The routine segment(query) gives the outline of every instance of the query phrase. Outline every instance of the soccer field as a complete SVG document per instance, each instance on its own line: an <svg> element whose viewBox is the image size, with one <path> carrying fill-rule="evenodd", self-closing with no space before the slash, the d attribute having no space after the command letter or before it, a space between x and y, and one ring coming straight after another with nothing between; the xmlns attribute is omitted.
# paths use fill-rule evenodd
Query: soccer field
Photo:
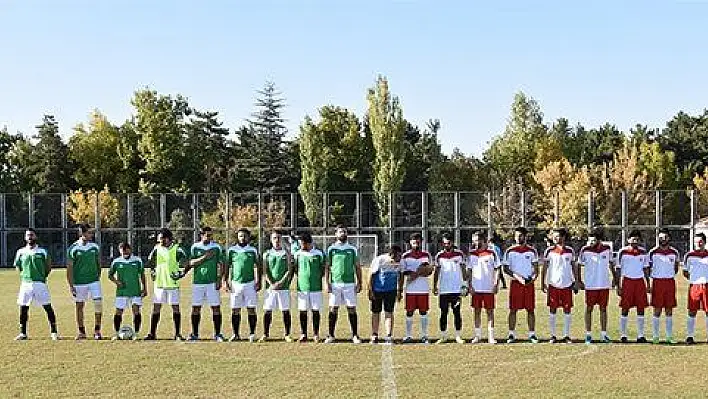
<svg viewBox="0 0 708 399"><path fill-rule="evenodd" d="M524 343L491 345L486 344L402 345L348 344L349 327L344 312L340 313L338 334L342 341L333 345L286 343L281 340L262 344L202 342L198 343L123 341L74 341L74 312L63 269L50 274L50 287L62 338L59 342L50 341L44 310L33 306L30 312L29 341L12 342L17 332L16 294L19 283L16 271L5 270L0 273L2 296L0 335L2 362L0 366L0 397L148 396L153 397L318 397L333 396L337 397L528 396L584 396L705 397L702 371L708 368L708 346L633 344L583 344L583 294L576 295L572 333L575 344ZM680 284L674 331L677 339L684 339L686 286L680 277ZM548 311L545 305L545 295L537 291L537 331L542 340L548 339ZM105 294L104 335L108 336L112 329L113 286L103 274ZM496 336L499 340L506 336L506 290L498 295ZM364 293L360 295L359 314L361 337L368 337L370 330L370 314ZM610 335L619 339L617 297L613 293L610 309ZM183 287L183 335L189 331L190 283ZM171 316L164 309L158 336L165 338L172 337ZM203 309L202 337L212 336L210 310ZM472 335L472 316L465 298L464 332L466 339ZM431 336L437 336L437 299L433 297L430 326ZM282 337L282 318L275 314L271 337ZM403 312L396 311L396 337L401 338L403 330ZM697 321L697 340L706 342L702 314ZM526 337L525 318L521 313L518 336ZM630 318L630 338L637 334L633 313ZM320 335L326 335L326 315L324 311ZM90 330L93 320L90 304L86 322ZM299 323L294 312L293 331L299 332ZM224 332L230 335L230 323L225 316ZM647 335L651 337L651 317L647 317ZM146 326L150 309L147 305L143 310ZM259 317L258 335L262 332L262 321ZM416 317L414 330L416 337L419 324ZM247 323L241 323L243 337ZM128 315L123 324L132 322ZM222 294L226 311L226 294Z"/></svg>

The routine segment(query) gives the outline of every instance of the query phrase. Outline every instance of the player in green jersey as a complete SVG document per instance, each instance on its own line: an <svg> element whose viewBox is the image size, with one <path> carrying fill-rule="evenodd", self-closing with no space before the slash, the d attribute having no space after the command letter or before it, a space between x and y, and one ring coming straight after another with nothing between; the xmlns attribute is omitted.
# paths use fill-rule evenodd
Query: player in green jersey
<svg viewBox="0 0 708 399"><path fill-rule="evenodd" d="M201 309L204 302L208 303L212 310L212 316L214 328L214 340L218 342L224 342L224 338L221 332L222 320L220 294L221 286L224 274L223 251L221 246L213 240L213 233L211 227L205 226L200 229L200 241L192 245L190 264L193 268L192 305L192 313L191 317L192 329L189 340L196 342L199 338L199 327L201 316Z"/></svg>
<svg viewBox="0 0 708 399"><path fill-rule="evenodd" d="M291 326L290 303L290 285L293 272L293 266L290 252L281 244L282 237L281 233L277 231L273 231L270 236L272 247L264 254L263 261L264 278L266 285L266 289L263 307L264 311L264 334L260 341L264 341L268 339L272 317L272 311L277 308L282 311L285 333L285 342L293 342L290 336Z"/></svg>
<svg viewBox="0 0 708 399"><path fill-rule="evenodd" d="M120 256L112 261L108 276L111 281L116 284L115 312L113 320L115 333L113 340L117 340L119 331L122 324L123 312L130 305L133 315L133 321L135 334L133 339L137 339L137 335L140 329L142 319L141 314L142 300L147 294L147 286L144 271L143 260L136 256L133 256L131 246L127 243L123 242L118 245Z"/></svg>
<svg viewBox="0 0 708 399"><path fill-rule="evenodd" d="M14 265L20 272L21 283L17 301L19 308L20 334L14 340L28 340L27 327L29 315L29 304L34 303L43 307L50 325L51 340L59 340L56 323L56 317L51 304L50 294L46 284L46 280L51 270L51 261L46 250L38 246L36 233L34 229L30 228L25 231L25 239L26 245L17 251L14 261Z"/></svg>
<svg viewBox="0 0 708 399"><path fill-rule="evenodd" d="M161 228L157 237L158 243L148 256L148 262L152 269L152 278L154 282L153 307L151 318L150 333L143 339L148 340L156 340L156 335L162 304L171 305L173 312L173 319L175 332L174 339L179 342L184 340L180 331L181 322L179 281L191 268L187 254L174 240L172 232L166 228ZM183 265L184 271L179 270Z"/></svg>
<svg viewBox="0 0 708 399"><path fill-rule="evenodd" d="M102 338L101 332L102 314L102 293L100 281L101 266L100 261L100 247L93 240L94 232L88 224L80 224L78 228L79 238L67 249L67 281L76 306L76 320L78 331L77 340L86 339L84 320L84 304L90 297L93 301L95 318L94 329L94 339L98 340Z"/></svg>
<svg viewBox="0 0 708 399"><path fill-rule="evenodd" d="M357 294L361 292L362 286L362 279L361 266L358 260L358 253L356 248L347 241L347 228L339 224L336 228L336 242L327 249L325 276L327 284L327 289L330 294L329 299L329 334L324 343L333 343L334 341L338 310L341 305L346 305L352 334L352 342L356 344L361 343L357 330L358 326L357 313Z"/></svg>
<svg viewBox="0 0 708 399"><path fill-rule="evenodd" d="M237 244L229 248L227 252L227 265L229 269L229 277L227 283L227 289L231 292L230 303L232 310L232 324L233 334L229 341L236 341L240 340L239 332L241 316L240 312L242 307L246 307L248 315L249 331L249 342L255 342L255 332L257 321L256 309L257 303L257 293L260 289L261 273L258 250L250 245L250 230L242 228L237 231Z"/></svg>
<svg viewBox="0 0 708 399"><path fill-rule="evenodd" d="M308 310L312 312L313 326L313 342L319 343L320 310L322 306L322 282L324 274L325 262L324 254L319 250L313 247L313 241L310 232L303 232L300 236L300 250L294 255L296 265L295 272L297 275L297 291L299 316L301 329L301 335L298 342L307 342L307 334Z"/></svg>

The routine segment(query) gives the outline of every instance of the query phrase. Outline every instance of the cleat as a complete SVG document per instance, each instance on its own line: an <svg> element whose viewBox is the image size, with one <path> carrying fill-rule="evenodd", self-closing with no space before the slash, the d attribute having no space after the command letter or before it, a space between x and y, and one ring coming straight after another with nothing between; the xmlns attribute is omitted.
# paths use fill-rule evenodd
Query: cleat
<svg viewBox="0 0 708 399"><path fill-rule="evenodd" d="M568 344L572 343L572 339L569 337L567 336L562 339L562 342Z"/></svg>
<svg viewBox="0 0 708 399"><path fill-rule="evenodd" d="M493 337L489 337L488 339L488 343L492 345L493 345L497 344L497 340Z"/></svg>
<svg viewBox="0 0 708 399"><path fill-rule="evenodd" d="M284 341L288 343L292 343L294 340L288 335L287 334L284 338Z"/></svg>
<svg viewBox="0 0 708 399"><path fill-rule="evenodd" d="M436 341L436 344L444 344L448 342L447 338L446 337L442 337Z"/></svg>
<svg viewBox="0 0 708 399"><path fill-rule="evenodd" d="M189 342L195 342L199 341L199 336L194 334L190 334L187 340Z"/></svg>
<svg viewBox="0 0 708 399"><path fill-rule="evenodd" d="M661 342L659 337L653 337L652 342L652 344L657 345L661 343L659 342Z"/></svg>
<svg viewBox="0 0 708 399"><path fill-rule="evenodd" d="M551 344L556 343L557 339L555 336L551 336L549 340L550 345Z"/></svg>
<svg viewBox="0 0 708 399"><path fill-rule="evenodd" d="M57 341L59 340L59 336L58 333L55 332L50 334L50 337L52 341Z"/></svg>
<svg viewBox="0 0 708 399"><path fill-rule="evenodd" d="M116 335L117 336L113 336L111 339L111 341L117 341L121 339Z"/></svg>
<svg viewBox="0 0 708 399"><path fill-rule="evenodd" d="M586 345L588 345L592 344L592 336L590 335L586 335L584 341Z"/></svg>
<svg viewBox="0 0 708 399"><path fill-rule="evenodd" d="M102 340L102 338L103 338L101 333L100 332L96 332L94 335L94 340Z"/></svg>
<svg viewBox="0 0 708 399"><path fill-rule="evenodd" d="M355 344L360 344L362 342L360 338L356 335L352 337L352 343Z"/></svg>
<svg viewBox="0 0 708 399"><path fill-rule="evenodd" d="M624 344L628 343L628 338L626 336L623 336L620 338L620 342Z"/></svg>
<svg viewBox="0 0 708 399"><path fill-rule="evenodd" d="M327 336L325 340L324 341L325 344L331 344L335 342L334 338L330 336Z"/></svg>
<svg viewBox="0 0 708 399"><path fill-rule="evenodd" d="M529 337L530 342L533 344L537 344L539 341L536 335L533 335Z"/></svg>
<svg viewBox="0 0 708 399"><path fill-rule="evenodd" d="M385 336L384 339L383 344L386 345L392 345L393 343L393 338L390 336Z"/></svg>
<svg viewBox="0 0 708 399"><path fill-rule="evenodd" d="M253 343L257 341L256 340L255 334L250 334L248 339L249 343Z"/></svg>
<svg viewBox="0 0 708 399"><path fill-rule="evenodd" d="M506 343L511 344L516 342L516 338L515 336L510 334L507 339Z"/></svg>
<svg viewBox="0 0 708 399"><path fill-rule="evenodd" d="M303 343L307 342L307 336L303 334L299 337L298 341L299 343Z"/></svg>
<svg viewBox="0 0 708 399"><path fill-rule="evenodd" d="M370 339L370 343L373 344L377 344L378 342L378 336L376 335L372 335Z"/></svg>
<svg viewBox="0 0 708 399"><path fill-rule="evenodd" d="M143 340L148 341L152 341L156 340L156 336L151 334L149 334L145 336Z"/></svg>
<svg viewBox="0 0 708 399"><path fill-rule="evenodd" d="M638 337L636 341L636 343L647 343L647 341L645 337Z"/></svg>
<svg viewBox="0 0 708 399"><path fill-rule="evenodd" d="M313 338L313 343L318 344L316 343L320 343L320 341L321 341L319 336L317 335L316 334Z"/></svg>
<svg viewBox="0 0 708 399"><path fill-rule="evenodd" d="M481 338L476 336L470 340L469 343L472 344L476 344L480 342L481 340Z"/></svg>
<svg viewBox="0 0 708 399"><path fill-rule="evenodd" d="M669 345L674 345L678 342L671 337L667 337L665 341L665 343Z"/></svg>
<svg viewBox="0 0 708 399"><path fill-rule="evenodd" d="M258 339L258 343L264 343L268 341L268 337L264 335L263 337L262 335L262 337Z"/></svg>
<svg viewBox="0 0 708 399"><path fill-rule="evenodd" d="M461 344L462 344L466 341L459 336L456 336L455 339L456 343Z"/></svg>
<svg viewBox="0 0 708 399"><path fill-rule="evenodd" d="M612 343L612 341L610 337L608 336L603 336L601 339L601 343Z"/></svg>
<svg viewBox="0 0 708 399"><path fill-rule="evenodd" d="M133 341L137 341L141 339L136 335L132 335L134 336L130 339Z"/></svg>
<svg viewBox="0 0 708 399"><path fill-rule="evenodd" d="M406 337L404 337L401 343L404 344L408 344L413 343L413 341L412 337L408 336Z"/></svg>
<svg viewBox="0 0 708 399"><path fill-rule="evenodd" d="M21 333L14 338L15 341L27 340L28 338L27 334Z"/></svg>
<svg viewBox="0 0 708 399"><path fill-rule="evenodd" d="M429 344L430 342L428 338L429 337L424 336L422 338L421 336L420 342L423 344Z"/></svg>
<svg viewBox="0 0 708 399"><path fill-rule="evenodd" d="M223 335L221 334L215 334L214 337L214 341L219 342L225 342L225 339Z"/></svg>
<svg viewBox="0 0 708 399"><path fill-rule="evenodd" d="M237 334L235 334L230 337L229 342L236 342L241 340L240 336Z"/></svg>
<svg viewBox="0 0 708 399"><path fill-rule="evenodd" d="M185 341L184 337L180 334L175 334L173 339L176 341L180 342Z"/></svg>
<svg viewBox="0 0 708 399"><path fill-rule="evenodd" d="M693 337L687 337L686 340L686 344L690 345L694 345L695 343L695 341Z"/></svg>
<svg viewBox="0 0 708 399"><path fill-rule="evenodd" d="M85 333L80 333L76 335L75 340L85 340L87 338Z"/></svg>

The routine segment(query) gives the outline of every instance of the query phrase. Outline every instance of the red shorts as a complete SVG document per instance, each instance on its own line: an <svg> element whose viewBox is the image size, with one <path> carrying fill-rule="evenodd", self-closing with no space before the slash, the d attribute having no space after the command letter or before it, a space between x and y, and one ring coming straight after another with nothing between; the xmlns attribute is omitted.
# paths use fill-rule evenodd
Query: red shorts
<svg viewBox="0 0 708 399"><path fill-rule="evenodd" d="M677 306L676 293L676 286L675 279L671 278L658 278L653 280L652 284L651 305L655 308L674 308Z"/></svg>
<svg viewBox="0 0 708 399"><path fill-rule="evenodd" d="M495 295L492 293L475 293L472 297L471 306L476 309L495 309Z"/></svg>
<svg viewBox="0 0 708 399"><path fill-rule="evenodd" d="M644 278L634 279L623 277L622 284L622 294L620 302L620 306L624 311L635 307L642 310L648 307L648 303L646 291L646 284Z"/></svg>
<svg viewBox="0 0 708 399"><path fill-rule="evenodd" d="M702 310L708 313L708 285L704 284L691 284L689 288L688 303L688 308L689 312L696 312Z"/></svg>
<svg viewBox="0 0 708 399"><path fill-rule="evenodd" d="M406 294L405 303L407 312L412 312L416 310L420 312L427 312L429 309L429 294Z"/></svg>
<svg viewBox="0 0 708 399"><path fill-rule="evenodd" d="M608 304L609 298L609 289L594 289L592 290L586 290L585 293L586 300L585 302L588 307L593 307L597 305L601 308L606 308Z"/></svg>
<svg viewBox="0 0 708 399"><path fill-rule="evenodd" d="M509 292L509 309L514 310L522 310L533 311L535 308L535 288L534 284L523 285L516 280L512 280Z"/></svg>
<svg viewBox="0 0 708 399"><path fill-rule="evenodd" d="M571 288L557 288L549 285L547 295L547 306L552 309L563 308L565 313L570 313L573 306L573 292Z"/></svg>

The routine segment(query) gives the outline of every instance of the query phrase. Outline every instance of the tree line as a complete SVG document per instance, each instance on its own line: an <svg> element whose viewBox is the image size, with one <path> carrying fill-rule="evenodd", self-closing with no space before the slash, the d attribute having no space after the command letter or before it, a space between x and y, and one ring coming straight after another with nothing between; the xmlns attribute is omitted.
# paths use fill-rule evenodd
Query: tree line
<svg viewBox="0 0 708 399"><path fill-rule="evenodd" d="M338 105L325 105L304 118L294 139L288 140L283 115L286 101L273 82L267 82L257 95L251 118L235 130L225 128L218 112L198 108L182 95L163 94L148 88L136 91L131 99L133 114L119 125L97 110L86 121L76 124L66 143L59 135L59 123L53 115L44 115L32 136L0 130L0 192L58 193L93 190L129 193L186 192L300 192L308 219L313 220L322 206L320 193L335 191L373 191L378 209L387 210L391 191L495 191L512 203L524 188L536 192L531 207L550 207L554 198L562 209L560 223L570 225L582 217L586 194L592 190L600 201L612 203L618 191L637 193L648 190L674 190L697 189L703 204L708 198L708 109L698 116L679 112L661 128L638 124L626 133L609 123L591 129L563 118L545 122L540 106L532 97L520 92L514 96L506 129L495 136L479 158L456 149L449 155L442 152L438 134L443 124L433 117L422 127L407 121L398 98L390 91L388 79L380 76L366 92L367 110L363 116ZM650 206L650 197L636 193L627 199L636 207ZM379 212L380 223L387 224L388 212Z"/></svg>

